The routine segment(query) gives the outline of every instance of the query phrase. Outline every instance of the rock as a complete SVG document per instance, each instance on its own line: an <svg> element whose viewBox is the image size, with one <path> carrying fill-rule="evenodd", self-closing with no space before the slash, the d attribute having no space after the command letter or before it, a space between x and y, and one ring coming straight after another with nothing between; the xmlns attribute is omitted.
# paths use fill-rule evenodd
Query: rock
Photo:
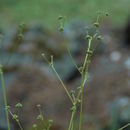
<svg viewBox="0 0 130 130"><path fill-rule="evenodd" d="M0 125L0 130L7 130L7 128L5 128L1 126Z"/></svg>
<svg viewBox="0 0 130 130"><path fill-rule="evenodd" d="M117 51L115 51L111 53L110 56L111 60L115 62L119 61L121 57L121 53Z"/></svg>
<svg viewBox="0 0 130 130"><path fill-rule="evenodd" d="M130 106L129 101L130 103L130 97L118 97L114 99L110 105L109 110L110 108L110 112L111 118L110 116L111 120L111 126L114 128L112 129L117 129L122 127L129 123L130 117ZM130 128L128 127L129 128L124 128L127 130Z"/></svg>
<svg viewBox="0 0 130 130"><path fill-rule="evenodd" d="M130 70L130 58L129 57L125 60L124 65L128 70Z"/></svg>

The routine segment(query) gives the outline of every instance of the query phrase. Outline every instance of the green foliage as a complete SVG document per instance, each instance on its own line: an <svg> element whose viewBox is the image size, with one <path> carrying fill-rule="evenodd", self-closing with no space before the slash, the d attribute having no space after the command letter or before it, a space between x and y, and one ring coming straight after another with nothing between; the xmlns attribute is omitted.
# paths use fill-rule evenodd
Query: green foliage
<svg viewBox="0 0 130 130"><path fill-rule="evenodd" d="M21 21L23 21L27 24L33 21L38 21L42 23L46 26L51 28L56 27L57 23L56 18L60 13L65 15L66 17L67 15L67 21L69 22L75 18L86 22L90 22L96 17L95 12L99 10L102 11L107 11L111 13L110 17L113 22L118 24L124 22L124 21L129 14L130 10L130 0L20 0L22 1L14 0L0 0L0 6L1 4L0 13L0 24L5 26L3 27L7 27L7 25L17 24Z"/></svg>

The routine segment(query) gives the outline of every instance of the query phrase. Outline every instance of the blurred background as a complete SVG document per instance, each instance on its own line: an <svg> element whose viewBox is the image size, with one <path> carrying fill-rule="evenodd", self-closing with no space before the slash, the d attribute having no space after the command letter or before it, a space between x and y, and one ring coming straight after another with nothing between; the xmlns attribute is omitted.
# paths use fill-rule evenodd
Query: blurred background
<svg viewBox="0 0 130 130"><path fill-rule="evenodd" d="M54 55L54 64L57 71L65 83L69 90L76 89L80 83L80 76L73 64L66 50L64 44L68 45L77 64L82 66L87 46L87 40L85 40L85 36L86 32L85 27L88 26L90 34L94 33L92 26L96 19L98 10L104 13L109 12L108 18L104 14L100 20L100 33L102 36L102 40L92 58L91 64L89 68L89 77L85 88L84 89L84 99L83 130L116 130L121 127L130 122L130 0L55 0L57 1L51 0L0 0L0 64L7 66L4 69L5 83L7 91L8 104L11 106L11 111L18 114L22 125L25 130L32 130L32 124L37 122L36 118L38 114L38 111L36 105L41 104L43 113L45 120L50 119L54 119L54 124L51 130L63 130L67 129L70 117L70 110L71 104L63 89L62 88L60 83L52 71L43 59L41 55L44 52L49 59L50 55ZM5 115L4 111L2 90L0 84L0 130L7 130ZM59 25L58 16L62 15L66 17L64 28L64 36L58 30ZM18 25L24 22L25 26L22 28L23 38L19 40L19 31L21 31ZM16 123L10 118L12 130L16 130L19 129ZM22 103L23 107L19 113L16 109L15 106L18 102ZM78 117L76 117L75 122L78 122ZM99 41L94 41L94 45ZM41 130L41 127L39 123L39 130ZM130 130L130 127L125 129L126 130Z"/></svg>

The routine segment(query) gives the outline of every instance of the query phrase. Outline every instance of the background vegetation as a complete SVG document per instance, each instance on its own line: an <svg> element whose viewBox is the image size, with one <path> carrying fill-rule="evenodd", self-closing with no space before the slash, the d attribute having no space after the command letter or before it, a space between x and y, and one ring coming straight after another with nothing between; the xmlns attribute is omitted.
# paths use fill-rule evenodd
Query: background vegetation
<svg viewBox="0 0 130 130"><path fill-rule="evenodd" d="M88 130L116 130L126 125L130 125L130 84L129 80L130 74L130 22L128 19L130 18L130 0L0 0L0 65L7 64L4 67L0 66L0 130L7 129L6 115L8 118L8 112L5 113L5 106L8 104L11 108L7 107L14 120L11 120L11 124L14 128L14 130L18 130L16 123L25 130L32 130L32 125L35 130L37 124L38 130L42 129L41 124L44 115L45 126L48 130L52 123L52 118L54 121L51 130L66 130L69 125L69 130L72 130L78 128L78 116L80 112L80 125L79 129ZM96 20L98 10L104 14L101 21ZM55 76L48 65L43 59L44 58L50 60L49 64L57 75ZM92 57L91 57L93 48L97 46L98 43L99 45ZM70 103L64 91L65 88L68 95L71 100ZM80 81L82 77L81 87L77 89L75 88L80 85ZM87 75L88 73L87 87L85 83ZM109 13L108 17L104 17L107 11ZM21 112L19 113L17 106L20 106ZM84 59L87 47L88 47L86 58ZM91 58L92 58L91 63L89 69L88 67ZM7 104L6 101L5 90L7 93ZM65 27L64 24L64 19L61 15L65 16ZM53 65L53 59L52 54L54 57L54 68ZM62 33L58 33L58 29L59 29ZM60 79L60 84L56 76ZM64 88L60 88L61 84L62 84ZM125 130L130 130L128 126ZM71 112L73 113L70 121ZM25 22L25 26L21 23ZM41 56L41 53L46 54ZM5 86L4 83L4 77L5 79ZM83 121L82 118L82 112L83 114ZM85 28L86 25L89 28ZM67 52L68 49L69 55Z"/></svg>
<svg viewBox="0 0 130 130"><path fill-rule="evenodd" d="M74 19L79 19L84 21L85 22L89 22L93 20L93 18L95 18L97 14L95 12L99 11L97 10L103 11L107 11L111 14L110 18L113 24L120 25L125 22L125 20L129 14L130 8L130 0L19 0L21 1L15 0L1 0L0 3L0 24L5 27L9 25L19 24L19 22L24 21L25 23L29 23L33 21L37 21L47 26L48 27L54 28L57 23L57 19L55 18L61 14L65 15L67 17L67 21L69 22Z"/></svg>

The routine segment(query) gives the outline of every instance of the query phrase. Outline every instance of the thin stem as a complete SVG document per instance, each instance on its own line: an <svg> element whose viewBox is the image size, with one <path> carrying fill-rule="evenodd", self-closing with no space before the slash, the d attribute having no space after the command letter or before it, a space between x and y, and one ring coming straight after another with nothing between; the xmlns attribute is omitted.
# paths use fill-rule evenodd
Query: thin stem
<svg viewBox="0 0 130 130"><path fill-rule="evenodd" d="M88 73L88 68L90 61L89 63L90 59L90 57L91 53L90 55L91 50L91 46L92 40L94 38L90 37L88 45L88 47L84 62L83 67L82 75L82 79L80 88L77 98L78 100L80 96L80 102L81 100L80 105L80 117L79 126L79 130L81 130L82 126L82 120L83 106L83 90L85 83L87 79Z"/></svg>
<svg viewBox="0 0 130 130"><path fill-rule="evenodd" d="M122 130L127 127L130 126L130 123L127 124L119 129L117 130Z"/></svg>
<svg viewBox="0 0 130 130"><path fill-rule="evenodd" d="M78 101L80 97L81 94L81 86L84 86L85 82L81 83L80 90L78 91L78 95L77 94L76 101ZM86 72L86 80L88 76L88 72ZM82 85L83 84L83 85Z"/></svg>
<svg viewBox="0 0 130 130"><path fill-rule="evenodd" d="M6 109L7 105L7 99L5 87L4 81L4 77L2 69L2 67L0 67L1 83L2 87L2 88L4 100L4 104L6 116L7 124L8 130L10 130L10 124L8 110Z"/></svg>
<svg viewBox="0 0 130 130"><path fill-rule="evenodd" d="M73 125L74 119L75 111L72 111L72 113L69 126L68 130L73 130Z"/></svg>
<svg viewBox="0 0 130 130"><path fill-rule="evenodd" d="M19 120L16 120L17 123L20 129L20 130L24 130L23 129Z"/></svg>
<svg viewBox="0 0 130 130"><path fill-rule="evenodd" d="M20 129L21 130L23 130L23 128L19 120L20 119L14 119L18 125ZM8 110L11 116L13 117L13 113L9 110Z"/></svg>
<svg viewBox="0 0 130 130"><path fill-rule="evenodd" d="M73 100L70 94L62 80L59 75L55 69L53 65L51 67L55 73L57 77L61 83L65 91L72 103L72 105L74 101Z"/></svg>
<svg viewBox="0 0 130 130"><path fill-rule="evenodd" d="M81 75L81 72L80 72L78 67L73 57L72 56L71 52L68 46L66 45L67 50L73 64L79 72Z"/></svg>
<svg viewBox="0 0 130 130"><path fill-rule="evenodd" d="M73 104L74 103L73 99L70 94L68 90L60 77L55 68L53 64L53 56L51 56L51 62L49 62L44 53L42 55L45 60L50 66L54 72L61 83L65 91L72 103Z"/></svg>
<svg viewBox="0 0 130 130"><path fill-rule="evenodd" d="M84 80L83 78L81 85L80 93L81 95L80 102L81 100L80 105L80 117L79 126L79 130L81 130L82 124L82 118L83 106L83 84Z"/></svg>
<svg viewBox="0 0 130 130"><path fill-rule="evenodd" d="M85 58L83 66L82 79L80 89L78 93L78 95L76 99L78 100L82 91L81 92L81 87L84 87L88 74L87 69L88 71L89 61L89 56L90 54L89 53L91 48L92 38L89 39L89 40L87 52Z"/></svg>
<svg viewBox="0 0 130 130"><path fill-rule="evenodd" d="M79 126L79 130L81 130L82 124L82 119L83 107L83 92L81 93L81 97L80 110L80 119Z"/></svg>
<svg viewBox="0 0 130 130"><path fill-rule="evenodd" d="M19 29L19 33L17 39L15 46L12 48L11 49L10 55L9 56L6 62L3 67L5 69L9 63L11 58L12 58L13 55L15 50L16 50L19 45L20 41L21 43L21 38L23 31L24 27L20 27Z"/></svg>
<svg viewBox="0 0 130 130"><path fill-rule="evenodd" d="M87 52L85 58L83 66L83 72L85 75L87 67L89 63L88 63L90 52L92 40L92 36L89 40Z"/></svg>

